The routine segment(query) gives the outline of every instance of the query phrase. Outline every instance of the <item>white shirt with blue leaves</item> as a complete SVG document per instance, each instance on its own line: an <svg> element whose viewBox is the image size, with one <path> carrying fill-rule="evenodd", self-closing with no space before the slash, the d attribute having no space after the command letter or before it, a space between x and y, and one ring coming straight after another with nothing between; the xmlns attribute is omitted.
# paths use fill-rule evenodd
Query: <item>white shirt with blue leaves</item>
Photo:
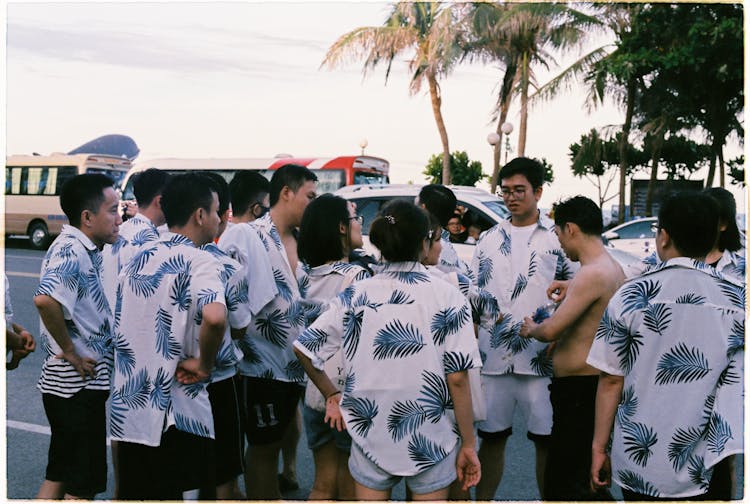
<svg viewBox="0 0 750 504"><path fill-rule="evenodd" d="M329 264L325 264L308 269L309 286L305 300L311 307L316 305L321 307L321 312L328 308L330 302L345 289L353 290L353 283L371 276L367 270L358 265L341 262L336 262ZM325 370L330 379L339 389L343 389L345 377L343 370L343 356L340 350L326 362ZM325 399L315 385L308 381L305 393L305 403L310 407L319 411L325 411ZM309 309L307 325L312 324L319 314Z"/></svg>
<svg viewBox="0 0 750 504"><path fill-rule="evenodd" d="M233 377L237 371L237 366L243 355L237 344L231 337L231 329L244 329L250 324L252 316L248 302L248 285L244 267L225 253L215 243L209 243L200 248L207 251L222 264L222 281L225 287L224 294L227 310L227 325L224 337L216 357L215 365L210 378L211 383L216 383Z"/></svg>
<svg viewBox="0 0 750 504"><path fill-rule="evenodd" d="M267 254L267 261L260 265L272 278L277 294L255 316L252 324L248 327L245 338L239 343L244 356L239 365L240 373L245 376L288 382L303 383L307 380L303 368L293 353L292 345L306 325L307 310L303 300L308 284L308 278L300 263L293 274L279 234L269 214L247 225L255 230ZM255 284L250 283L250 290L256 289ZM252 267L251 273L259 268Z"/></svg>
<svg viewBox="0 0 750 504"><path fill-rule="evenodd" d="M661 263L639 277L626 281L612 298L604 314L587 359L589 364L609 374L624 377L622 397L616 413L611 454L613 480L620 486L641 494L670 498L695 496L707 492L714 465L727 456L743 451L743 399L745 319L745 287L704 264L682 257Z"/></svg>
<svg viewBox="0 0 750 504"><path fill-rule="evenodd" d="M545 317L543 307L550 302L545 291L553 280L566 280L571 278L578 266L565 256L554 231L554 222L541 215L525 247L512 247L511 236L511 224L509 220L502 221L485 233L477 244L472 263L472 270L478 287L495 297L500 313L499 320L490 331L480 327L479 334L479 347L484 364L482 375L501 375L513 373L523 375L552 376L552 366L547 354L547 344L519 336L524 317L531 316L538 324ZM520 250L524 255L520 261L513 261L510 250ZM527 264L525 271L513 272L513 263Z"/></svg>
<svg viewBox="0 0 750 504"><path fill-rule="evenodd" d="M120 225L118 240L113 244L105 244L102 252L103 262L102 279L106 296L113 310L115 306L118 277L122 268L132 257L142 245L159 239L159 233L151 220L139 213Z"/></svg>
<svg viewBox="0 0 750 504"><path fill-rule="evenodd" d="M183 235L167 232L160 240L147 244L124 266L118 286L115 322L114 376L111 395L110 424L112 439L158 447L163 432L173 425L180 431L203 437L214 438L213 417L205 382L182 386L174 377L178 363L186 358L200 358L199 340L203 306L212 303L225 304L225 289L222 279L224 268L209 252L196 248L193 242Z"/></svg>
<svg viewBox="0 0 750 504"><path fill-rule="evenodd" d="M345 383L340 404L349 434L370 460L389 474L407 476L423 472L442 460L452 451L458 441L457 426L446 378L448 374L481 366L474 335L469 304L457 288L431 275L423 265L412 262L386 264L374 277L359 281L343 292L332 304L294 343L319 369L343 347Z"/></svg>
<svg viewBox="0 0 750 504"><path fill-rule="evenodd" d="M437 268L447 273L454 272L473 278L473 274L470 268L464 261L460 259L452 244L449 239L450 234L447 230L443 229L441 235L441 252L438 261Z"/></svg>
<svg viewBox="0 0 750 504"><path fill-rule="evenodd" d="M110 370L112 362L112 313L101 282L102 256L97 246L79 229L69 225L64 225L60 234L51 245L42 263L39 284L34 295L47 295L59 302L62 308L68 334L79 356L97 360L94 378L82 378L68 361L54 357L63 352L40 319L40 343L45 359L37 387L41 392L67 398L83 389L108 391L110 387Z"/></svg>

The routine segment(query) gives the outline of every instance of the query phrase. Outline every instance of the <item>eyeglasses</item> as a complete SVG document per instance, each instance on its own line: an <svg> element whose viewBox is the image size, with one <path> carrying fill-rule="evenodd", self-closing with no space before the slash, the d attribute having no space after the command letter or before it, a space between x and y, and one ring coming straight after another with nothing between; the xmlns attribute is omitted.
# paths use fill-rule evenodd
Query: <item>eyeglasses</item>
<svg viewBox="0 0 750 504"><path fill-rule="evenodd" d="M349 220L354 220L361 224L363 223L363 216L361 215L355 215L357 216L349 217Z"/></svg>
<svg viewBox="0 0 750 504"><path fill-rule="evenodd" d="M651 229L650 227L651 232L655 234L659 232L660 226L658 222L654 222L653 224L652 222Z"/></svg>
<svg viewBox="0 0 750 504"><path fill-rule="evenodd" d="M525 197L526 191L526 187L520 186L512 189L505 187L501 187L501 194L503 198L509 198L511 194L517 199L521 199Z"/></svg>
<svg viewBox="0 0 750 504"><path fill-rule="evenodd" d="M263 206L260 202L256 202L252 205L253 207L253 214L257 217L255 218L260 218L264 216L270 209L270 207ZM256 207L260 208L260 212L259 214L255 211L254 207Z"/></svg>

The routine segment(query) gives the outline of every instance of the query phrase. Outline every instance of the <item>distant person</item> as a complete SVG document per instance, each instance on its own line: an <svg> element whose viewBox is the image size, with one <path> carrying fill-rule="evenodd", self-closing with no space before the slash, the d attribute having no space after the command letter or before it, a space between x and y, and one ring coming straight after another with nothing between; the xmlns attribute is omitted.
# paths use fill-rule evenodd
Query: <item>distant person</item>
<svg viewBox="0 0 750 504"><path fill-rule="evenodd" d="M466 229L462 223L462 217L460 213L454 213L452 217L447 221L446 229L449 234L449 241L452 243L464 243L468 237L468 233Z"/></svg>
<svg viewBox="0 0 750 504"><path fill-rule="evenodd" d="M337 196L325 193L308 205L302 218L298 243L298 256L308 268L309 284L305 298L306 303L317 303L325 309L332 300L343 292L351 291L355 282L371 276L369 272L361 266L349 263L348 258L351 251L362 246L362 219L356 212L356 205ZM337 431L324 421L326 410L325 399L314 385L308 381L304 397L303 416L308 446L313 452L315 468L315 478L308 500L354 500L354 483L348 468L351 439L347 431ZM325 369L338 388L344 388L343 357L340 352L326 363Z"/></svg>
<svg viewBox="0 0 750 504"><path fill-rule="evenodd" d="M458 256L450 241L450 234L446 227L449 221L453 216L456 210L457 200L452 190L445 186L437 184L428 184L423 187L415 201L416 204L437 218L443 228L442 237L442 249L438 265L438 268L446 272L455 271L472 278L472 273L470 269Z"/></svg>
<svg viewBox="0 0 750 504"><path fill-rule="evenodd" d="M285 442L295 446L300 432L296 425L299 401L304 393L305 375L292 350L292 344L304 328L304 317L297 316L304 311L302 301L308 278L298 261L296 233L307 205L316 198L316 175L308 169L299 165L287 164L274 171L270 185L270 213L248 225L255 230L266 251L259 261L249 257L248 276L270 276L274 279L266 284L250 283L250 289L275 289L275 294L256 312L257 306L253 307L254 320L240 344L244 357L239 366L243 381L243 397L247 414L246 434L249 447L246 456L245 486L250 500L280 499L279 479L277 472L280 452Z"/></svg>
<svg viewBox="0 0 750 504"><path fill-rule="evenodd" d="M31 333L22 326L14 322L13 309L10 294L10 285L6 275L3 275L5 284L5 312L6 334L6 350L10 355L10 361L6 363L6 370L12 370L17 368L21 360L28 356L31 352L35 351L36 343Z"/></svg>
<svg viewBox="0 0 750 504"><path fill-rule="evenodd" d="M512 431L514 413L519 409L523 415L528 438L534 442L536 453L536 474L540 497L544 499L544 471L552 421L552 410L549 398L551 367L547 355L547 344L520 337L519 331L524 318L548 303L547 288L553 280L568 280L573 274L572 264L567 260L554 231L554 223L539 213L538 203L543 191L544 169L539 162L528 158L517 158L504 165L499 174L502 197L510 213L510 219L502 221L485 233L476 246L472 262L472 268L478 287L487 291L496 299L501 314L491 331L479 329L479 349L486 356L482 372L482 381L487 403L487 419L478 424L478 434L481 440L479 454L483 467L484 476L477 487L477 500L492 500L502 479L506 442Z"/></svg>
<svg viewBox="0 0 750 504"><path fill-rule="evenodd" d="M182 500L183 492L215 487L215 430L211 406L206 388L224 335L227 314L222 266L210 253L198 248L213 241L218 232L220 222L218 197L211 180L202 175L190 173L173 177L163 189L161 203L169 231L158 240L145 246L125 266L119 279L115 331L114 371L110 412L110 434L118 443L119 498L125 500Z"/></svg>
<svg viewBox="0 0 750 504"><path fill-rule="evenodd" d="M580 262L581 267L566 288L566 296L561 299L552 294L552 299L561 303L551 315L545 310L539 310L532 316L525 317L519 333L522 337L535 339L545 343L556 342L552 357L553 376L550 387L550 399L553 411L553 421L545 474L545 500L583 501L588 500L612 500L606 491L592 492L590 485L591 447L594 428L595 401L599 371L586 363L590 347L608 302L626 278L622 269L605 249L601 238L602 218L600 209L593 201L579 195L554 205L555 230L563 250L570 260ZM560 287L558 282L553 282L548 289L550 293Z"/></svg>
<svg viewBox="0 0 750 504"><path fill-rule="evenodd" d="M39 284L35 292L34 303L40 315L41 345L46 355L38 385L51 431L50 448L45 478L35 498L47 500L67 498L91 499L105 490L107 481L105 404L110 390L110 369L112 365L113 316L100 279L103 245L116 242L121 218L113 179L101 174L82 174L69 179L61 188L60 204L69 222L51 245L42 263Z"/></svg>
<svg viewBox="0 0 750 504"><path fill-rule="evenodd" d="M216 500L231 500L237 497L237 477L244 474L244 434L241 419L241 411L238 399L239 393L234 379L242 353L235 341L243 337L251 320L251 312L248 302L248 285L244 267L219 248L212 240L201 246L201 250L209 252L221 265L227 316L226 328L207 387L214 422L216 459L215 472L215 489L202 488L199 496L201 500L211 499L215 495ZM216 238L220 237L226 228L230 217L230 192L228 184L222 176L212 172L199 172L204 176L211 178L218 197L220 221Z"/></svg>
<svg viewBox="0 0 750 504"><path fill-rule="evenodd" d="M467 224L467 237L464 243L469 244L475 244L479 241L482 230L478 223L473 221Z"/></svg>
<svg viewBox="0 0 750 504"><path fill-rule="evenodd" d="M387 262L376 276L356 282L346 295L342 295L295 341L295 350L305 370L326 399L326 421L338 430L347 429L353 439L348 465L355 482L356 500L388 500L393 488L403 477L415 500L446 500L450 484L458 477L466 490L480 479L481 471L474 446L471 399L467 370L481 364L472 328L469 304L456 287L431 276L419 261L427 253L431 236L426 213L411 203L398 200L387 204L370 228L370 238ZM333 383L322 365L343 348L345 380L343 390Z"/></svg>
<svg viewBox="0 0 750 504"><path fill-rule="evenodd" d="M586 363L601 371L597 390L595 428L592 446L591 482L594 488L606 488L614 481L621 487L625 500L730 500L732 492L729 456L743 452L743 416L745 287L729 277L717 277L715 270L692 258L704 258L715 244L719 221L717 204L705 193L680 193L664 199L659 212L656 245L661 263L639 277L626 281L610 301L598 329Z"/></svg>

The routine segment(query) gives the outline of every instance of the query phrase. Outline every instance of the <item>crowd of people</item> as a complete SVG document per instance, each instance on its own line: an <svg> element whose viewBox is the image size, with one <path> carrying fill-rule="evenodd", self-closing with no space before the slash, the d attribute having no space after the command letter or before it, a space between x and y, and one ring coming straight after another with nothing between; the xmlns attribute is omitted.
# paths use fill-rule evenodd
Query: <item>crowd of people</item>
<svg viewBox="0 0 750 504"><path fill-rule="evenodd" d="M316 468L309 500L385 500L403 478L410 500L469 500L472 486L477 500L493 500L502 479L506 446L517 410L536 452L536 482L543 500L612 500L608 487L615 481L627 500L732 498L735 454L743 452L743 409L745 286L744 260L732 195L720 189L670 195L660 205L656 239L657 255L630 279L602 244L602 210L581 195L556 203L549 217L539 213L545 171L534 159L515 158L499 171L500 192L511 216L487 231L464 229L454 193L444 185L426 185L414 202L394 201L385 205L369 229L370 242L381 252L378 261L362 254L362 219L353 203L331 194L317 195L314 171L291 164L275 170L270 182L255 172L238 172L230 183L210 172L172 176L153 168L133 178L138 213L123 223L112 179L96 174L77 175L63 186L60 200L69 222L46 253L34 301L40 316L40 346L46 357L38 384L51 430L48 464L37 498L91 498L105 490L107 478L106 444L111 441L117 500L281 499L281 491L296 485L296 448L303 427ZM10 325L5 334L15 363L35 348L34 338L18 325ZM476 240L472 264L462 262L450 242ZM237 478L244 477L244 496Z"/></svg>

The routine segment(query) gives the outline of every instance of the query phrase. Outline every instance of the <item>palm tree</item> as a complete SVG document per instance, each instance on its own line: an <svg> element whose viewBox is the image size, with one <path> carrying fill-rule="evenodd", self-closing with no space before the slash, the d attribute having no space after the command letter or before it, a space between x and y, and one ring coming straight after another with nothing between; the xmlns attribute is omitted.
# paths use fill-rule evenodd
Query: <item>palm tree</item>
<svg viewBox="0 0 750 504"><path fill-rule="evenodd" d="M478 3L469 11L472 40L466 47L470 59L499 62L505 69L496 104L497 132L501 137L495 149L492 183L493 193L496 186L499 167L499 146L502 142L501 125L505 122L513 95L520 97L520 119L517 155L524 156L527 134L529 96L530 88L537 88L534 66L549 68L556 64L552 52L564 52L579 46L591 29L600 26L597 18L563 4L549 3L526 4Z"/></svg>
<svg viewBox="0 0 750 504"><path fill-rule="evenodd" d="M462 9L461 5L447 6L441 2L397 2L383 26L357 28L341 36L329 49L321 66L333 68L351 59L364 59L363 75L383 62L386 66L386 83L394 60L398 55L407 54L408 69L411 73L409 90L412 95L418 93L426 80L429 90L433 111L443 148L443 167L442 184L451 184L450 155L448 136L441 110L442 101L439 79L447 75L461 56L459 38L461 33L455 22L454 10Z"/></svg>

